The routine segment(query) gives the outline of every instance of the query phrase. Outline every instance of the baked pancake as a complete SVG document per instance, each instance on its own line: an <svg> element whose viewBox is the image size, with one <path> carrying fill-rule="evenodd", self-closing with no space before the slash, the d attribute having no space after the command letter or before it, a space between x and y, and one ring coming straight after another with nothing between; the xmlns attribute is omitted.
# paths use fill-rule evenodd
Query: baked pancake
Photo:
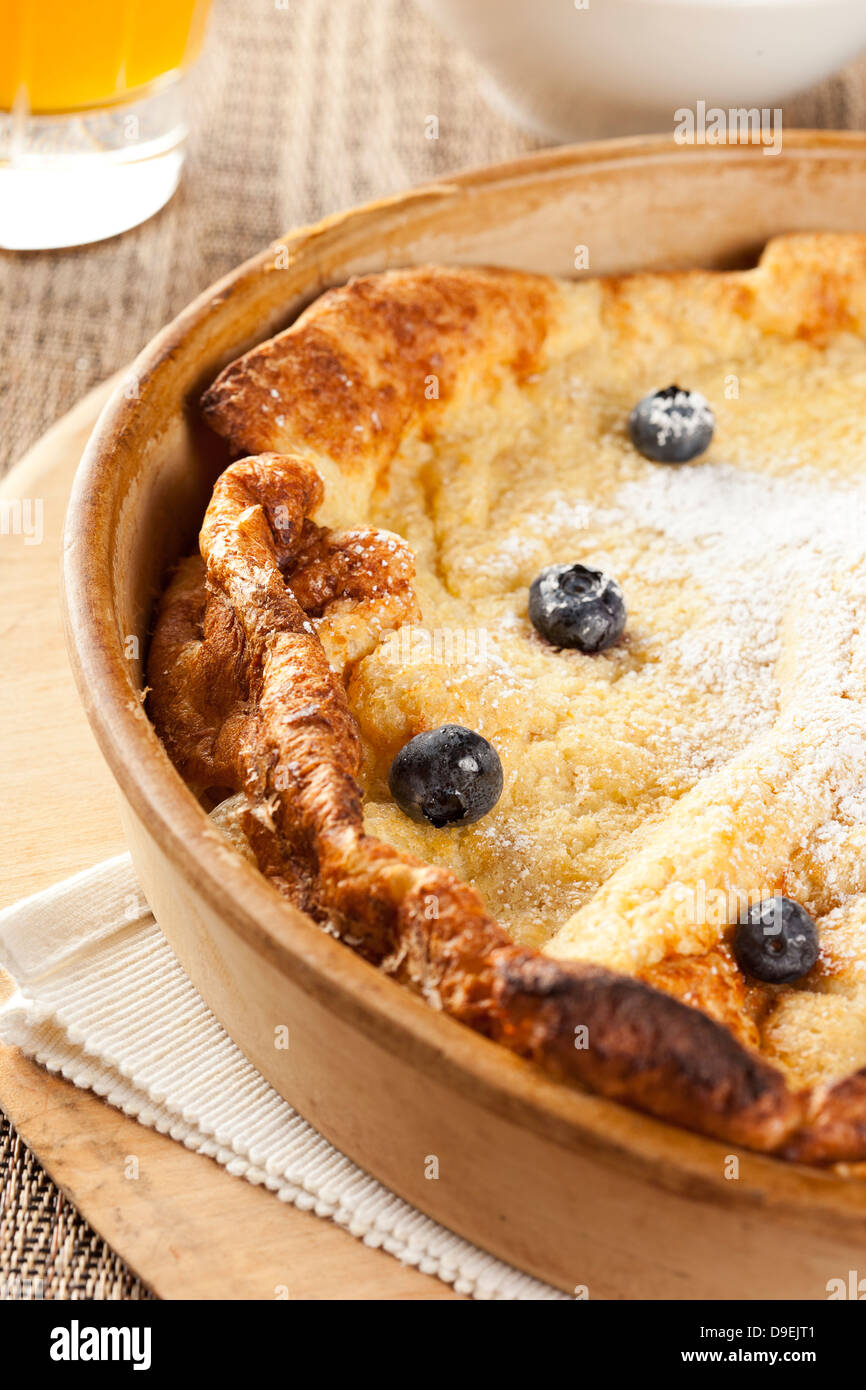
<svg viewBox="0 0 866 1390"><path fill-rule="evenodd" d="M866 236L780 237L752 271L636 275L571 283L517 272L433 267L373 275L322 295L289 330L227 367L203 398L204 417L240 457L219 479L202 528L200 554L181 563L160 604L148 667L151 715L177 768L198 794L234 795L216 813L279 891L434 1005L562 1077L726 1140L818 1163L866 1158L866 637ZM610 640L583 648L551 639L532 587L563 572L604 577L624 619ZM482 778L472 750L492 750L502 778L477 815L418 814L400 788L443 778L454 725L470 740L467 779ZM672 462L669 434L691 411L708 444L687 462ZM795 968L766 965L765 935ZM641 420L660 445L640 452ZM768 903L785 910L763 927Z"/></svg>

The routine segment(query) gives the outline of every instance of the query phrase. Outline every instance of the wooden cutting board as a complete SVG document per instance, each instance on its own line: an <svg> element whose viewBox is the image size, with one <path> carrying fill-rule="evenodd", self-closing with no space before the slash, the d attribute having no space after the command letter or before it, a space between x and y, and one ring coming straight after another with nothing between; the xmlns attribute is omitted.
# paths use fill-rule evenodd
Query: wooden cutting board
<svg viewBox="0 0 866 1390"><path fill-rule="evenodd" d="M334 1224L280 1202L270 1193L226 1173L219 1165L142 1126L91 1095L49 1075L14 1049L0 1047L0 1105L48 1172L84 1216L156 1294L168 1298L271 1299L288 1294L289 1299L456 1299L451 1288L356 1240ZM74 470L90 430L113 385L111 381L95 389L49 431L0 484L0 498L31 502L21 510L25 525L0 536L0 743L3 750L5 860L0 878L0 908L125 849L111 779L88 729L66 660L59 605L59 567L63 517ZM139 1180L125 1178L126 1158L134 1154L139 1160ZM42 539L31 528L41 512ZM9 985L0 971L0 995Z"/></svg>

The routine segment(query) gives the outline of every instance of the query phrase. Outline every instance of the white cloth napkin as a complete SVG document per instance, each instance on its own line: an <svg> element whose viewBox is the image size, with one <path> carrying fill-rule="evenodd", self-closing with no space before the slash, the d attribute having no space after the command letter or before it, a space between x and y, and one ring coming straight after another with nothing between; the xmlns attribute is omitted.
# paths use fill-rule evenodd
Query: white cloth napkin
<svg viewBox="0 0 866 1390"><path fill-rule="evenodd" d="M567 1296L486 1254L411 1207L338 1152L275 1092L221 1028L182 970L142 896L128 855L122 855L77 875L0 913L0 963L17 986L0 1010L0 1040L17 1046L51 1071L100 1096L129 1115L222 1164L231 1173L269 1188L278 1199L337 1222L358 1238L478 1299L561 1300Z"/></svg>

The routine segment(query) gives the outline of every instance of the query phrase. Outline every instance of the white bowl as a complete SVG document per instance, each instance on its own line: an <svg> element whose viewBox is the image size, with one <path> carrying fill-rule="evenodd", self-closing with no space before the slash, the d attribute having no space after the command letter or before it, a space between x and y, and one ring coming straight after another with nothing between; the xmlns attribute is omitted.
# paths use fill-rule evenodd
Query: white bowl
<svg viewBox="0 0 866 1390"><path fill-rule="evenodd" d="M866 48L866 0L417 0L447 34L471 51L485 69L485 95L505 115L549 139L568 140L675 130L677 109L688 108L773 108L834 72Z"/></svg>

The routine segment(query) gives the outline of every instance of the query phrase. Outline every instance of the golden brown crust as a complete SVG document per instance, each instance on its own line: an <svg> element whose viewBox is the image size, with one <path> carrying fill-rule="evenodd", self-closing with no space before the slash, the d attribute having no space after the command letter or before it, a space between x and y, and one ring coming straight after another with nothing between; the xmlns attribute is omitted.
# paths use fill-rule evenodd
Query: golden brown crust
<svg viewBox="0 0 866 1390"><path fill-rule="evenodd" d="M822 1093L818 1091L812 1094L808 1120L788 1139L782 1151L785 1157L802 1162L817 1163L841 1162L863 1158L866 1154L866 1071L862 1071L841 1081Z"/></svg>
<svg viewBox="0 0 866 1390"><path fill-rule="evenodd" d="M175 763L197 789L215 784L246 792L248 831L260 866L278 887L435 1006L557 1075L717 1138L814 1163L866 1157L866 1081L861 1073L822 1093L796 1092L756 1050L741 979L725 952L707 966L669 960L637 980L593 965L565 963L515 945L486 912L478 895L445 869L433 868L363 834L358 784L359 739L341 681L327 660L335 649L340 670L374 635L381 596L389 626L415 611L407 555L359 528L348 539L313 524L323 485L362 476L367 489L408 428L455 395L468 373L531 371L559 326L560 287L553 280L514 273L427 268L362 279L322 297L291 329L228 367L203 398L205 417L239 451L280 450L233 464L218 482L200 535L203 562L185 561L162 601L150 661L151 713ZM760 305L748 280L723 276L712 282L727 314L749 319L754 332L813 338L866 327L866 238L789 238L769 248ZM639 333L629 305L635 282L625 278L602 285L602 313L623 319L623 331ZM437 395L424 391L432 375Z"/></svg>
<svg viewBox="0 0 866 1390"><path fill-rule="evenodd" d="M723 946L701 955L680 955L667 958L639 974L645 983L677 998L690 1007L700 1010L728 1028L739 1041L748 1047L757 1048L759 1043L759 1031L747 1008L745 982L728 949Z"/></svg>
<svg viewBox="0 0 866 1390"><path fill-rule="evenodd" d="M507 271L428 267L355 279L323 296L289 329L228 366L202 398L204 419L238 452L303 452L335 460L344 468L376 466L391 453L409 425L451 398L470 362L473 371L505 366L519 374L532 371L545 339L557 290L553 280Z"/></svg>

